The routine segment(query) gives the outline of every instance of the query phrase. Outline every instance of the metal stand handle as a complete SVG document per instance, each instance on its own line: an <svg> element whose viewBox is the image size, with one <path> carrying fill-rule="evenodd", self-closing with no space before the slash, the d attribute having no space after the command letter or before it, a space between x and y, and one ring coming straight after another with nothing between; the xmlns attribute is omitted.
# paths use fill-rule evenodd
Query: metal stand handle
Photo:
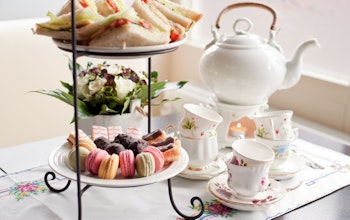
<svg viewBox="0 0 350 220"><path fill-rule="evenodd" d="M195 196L191 198L191 205L194 206L194 202L197 200L200 204L201 208L201 210L197 215L193 216L187 216L180 212L178 208L177 208L173 199L172 188L171 183L171 179L168 179L168 191L170 200L172 205L174 209L179 215L187 220L193 220L198 218L203 215L204 211L204 207L205 207L203 202L199 197Z"/></svg>

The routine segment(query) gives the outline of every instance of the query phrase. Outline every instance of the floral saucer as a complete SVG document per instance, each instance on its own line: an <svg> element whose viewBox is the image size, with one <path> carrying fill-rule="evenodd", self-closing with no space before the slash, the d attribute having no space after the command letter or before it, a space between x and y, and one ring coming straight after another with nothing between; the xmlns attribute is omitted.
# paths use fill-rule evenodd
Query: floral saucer
<svg viewBox="0 0 350 220"><path fill-rule="evenodd" d="M288 179L294 177L294 175L300 171L305 168L305 161L298 155L294 152L292 150L289 155L288 159L284 162L280 164L275 164L273 163L269 171L269 177L274 179L277 180L281 180Z"/></svg>
<svg viewBox="0 0 350 220"><path fill-rule="evenodd" d="M207 184L207 188L210 194L221 203L228 207L233 208L238 210L251 211L261 210L278 201L284 197L287 192L284 186L280 183L270 178L270 183L268 187L265 191L259 193L255 196L249 199L241 199L241 197L237 195L237 193L227 185L227 180L228 176L225 172L225 174L221 174L211 179Z"/></svg>
<svg viewBox="0 0 350 220"><path fill-rule="evenodd" d="M212 178L220 174L226 170L228 168L222 159L218 159L208 164L204 169L198 170L194 170L188 167L178 175L184 178L196 180L207 180Z"/></svg>

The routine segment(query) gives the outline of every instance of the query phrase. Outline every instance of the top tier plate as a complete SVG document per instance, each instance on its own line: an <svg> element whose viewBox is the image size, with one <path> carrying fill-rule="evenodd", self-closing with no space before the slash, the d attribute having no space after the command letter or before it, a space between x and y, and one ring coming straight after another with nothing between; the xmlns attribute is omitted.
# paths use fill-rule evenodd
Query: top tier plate
<svg viewBox="0 0 350 220"><path fill-rule="evenodd" d="M131 47L123 48L125 49L114 47L94 47L90 46L76 45L76 51L80 54L85 56L100 57L128 58L143 57L149 57L155 55L171 52L175 50L186 41L186 34L184 37L174 42L168 44L151 46ZM72 52L72 46L71 42L61 40L53 39L53 42L61 49L65 51Z"/></svg>

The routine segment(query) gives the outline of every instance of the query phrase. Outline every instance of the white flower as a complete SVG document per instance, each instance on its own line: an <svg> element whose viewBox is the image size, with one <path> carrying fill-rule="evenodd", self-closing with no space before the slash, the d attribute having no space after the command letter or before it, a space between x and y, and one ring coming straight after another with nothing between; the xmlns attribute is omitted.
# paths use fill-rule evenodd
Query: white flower
<svg viewBox="0 0 350 220"><path fill-rule="evenodd" d="M128 79L124 79L123 77L116 77L115 79L117 94L118 98L120 98L123 102L126 96L127 96L129 92L133 91L136 85L134 82Z"/></svg>
<svg viewBox="0 0 350 220"><path fill-rule="evenodd" d="M110 65L103 68L106 69L108 73L113 75L117 75L121 73L122 73L122 66L120 65Z"/></svg>
<svg viewBox="0 0 350 220"><path fill-rule="evenodd" d="M140 81L145 81L148 86L148 78L145 74L141 73L137 73L138 77L139 75Z"/></svg>
<svg viewBox="0 0 350 220"><path fill-rule="evenodd" d="M104 78L97 77L94 81L90 81L89 83L89 75L86 75L82 77L78 77L77 82L77 87L78 97L82 98L86 100L89 100L91 96L92 96L103 88L104 84L108 81Z"/></svg>
<svg viewBox="0 0 350 220"><path fill-rule="evenodd" d="M88 84L89 80L89 76L87 75L83 76L79 76L77 79L77 89L78 97L82 98L83 99L89 98L90 97L89 93Z"/></svg>
<svg viewBox="0 0 350 220"><path fill-rule="evenodd" d="M102 89L107 81L105 78L97 77L95 80L90 82L88 87L90 92L90 95L92 95L96 93Z"/></svg>

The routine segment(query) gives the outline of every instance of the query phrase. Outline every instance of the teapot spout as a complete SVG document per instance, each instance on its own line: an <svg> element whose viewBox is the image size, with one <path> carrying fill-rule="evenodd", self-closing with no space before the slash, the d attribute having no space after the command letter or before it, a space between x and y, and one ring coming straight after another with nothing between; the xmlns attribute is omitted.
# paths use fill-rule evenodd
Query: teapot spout
<svg viewBox="0 0 350 220"><path fill-rule="evenodd" d="M287 89L292 87L300 80L301 74L302 60L304 51L308 48L314 46L320 47L319 43L318 43L317 39L311 39L307 41L306 41L299 45L293 57L290 61L286 63L286 75L280 89Z"/></svg>

